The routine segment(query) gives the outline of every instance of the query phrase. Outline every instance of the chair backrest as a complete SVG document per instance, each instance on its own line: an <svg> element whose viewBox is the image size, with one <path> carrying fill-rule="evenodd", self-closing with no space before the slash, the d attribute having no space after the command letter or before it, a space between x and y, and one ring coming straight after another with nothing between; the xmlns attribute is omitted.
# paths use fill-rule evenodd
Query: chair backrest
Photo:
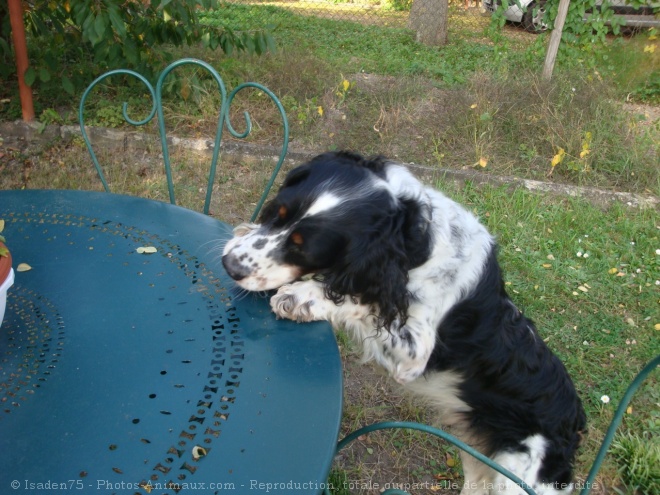
<svg viewBox="0 0 660 495"><path fill-rule="evenodd" d="M216 81L221 98L221 104L211 161L208 176L203 213L208 214L216 175L224 126L234 138L245 139L253 128L248 112L244 112L245 124L245 132L238 133L231 124L229 117L229 109L236 95L245 88L254 88L263 92L274 102L282 118L283 130L283 140L280 155L275 167L251 217L251 221L255 220L273 184L286 156L289 138L289 126L283 106L277 97L267 88L260 84L250 82L241 84L228 94L224 82L216 70L210 64L197 59L185 58L169 64L160 74L155 88L144 76L132 70L124 69L112 70L96 78L84 92L79 105L79 123L82 135L100 179L106 192L111 192L87 132L84 119L84 108L88 97L93 88L106 79L114 75L128 75L136 78L146 86L152 96L152 109L144 120L132 120L127 113L128 103L124 102L122 108L123 119L132 126L141 126L147 124L156 116L165 169L170 202L176 204L165 123L162 96L164 81L173 69L183 65L194 65L206 69Z"/></svg>

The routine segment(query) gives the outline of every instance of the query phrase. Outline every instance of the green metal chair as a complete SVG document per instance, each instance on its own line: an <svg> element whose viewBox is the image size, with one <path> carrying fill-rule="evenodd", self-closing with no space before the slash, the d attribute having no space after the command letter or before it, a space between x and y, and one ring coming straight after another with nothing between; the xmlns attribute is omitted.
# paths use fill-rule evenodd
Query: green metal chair
<svg viewBox="0 0 660 495"><path fill-rule="evenodd" d="M518 484L524 492L530 495L536 495L535 491L517 476L455 437L442 430L422 424L411 422L380 422L359 429L349 434L337 444L337 453L358 438L368 433L379 430L396 429L404 429L421 431L441 438L476 458L490 467ZM638 374L628 387L617 409L586 479L582 484L583 487L579 495L588 495L594 486L595 479L629 404L634 394L649 375L660 366L660 354L649 362ZM383 492L383 495L410 495L406 491L398 489L390 489ZM325 489L325 495L330 495L330 489Z"/></svg>
<svg viewBox="0 0 660 495"><path fill-rule="evenodd" d="M274 102L282 118L283 130L283 138L280 156L268 182L252 215L251 221L255 220L269 192L282 165L287 152L289 137L289 127L284 108L278 98L267 88L260 84L250 82L241 84L228 94L224 83L218 72L209 64L198 59L186 58L171 63L163 70L159 77L155 88L145 77L134 71L126 69L111 70L95 79L84 92L79 105L79 123L82 135L97 172L106 192L111 192L87 132L84 117L84 108L90 92L101 82L114 75L128 75L136 78L144 84L151 94L152 106L150 113L142 120L134 120L128 116L128 104L124 101L122 109L123 117L126 122L134 126L142 126L148 123L156 116L165 169L170 203L176 204L173 180L162 101L164 83L169 74L176 68L185 65L192 65L201 67L210 73L216 82L221 96L221 104L206 189L206 194L203 211L208 215L215 181L224 127L236 138L243 139L249 135L252 129L252 125L248 112L244 112L245 124L245 131L240 133L235 130L229 121L229 109L236 95L245 88L254 88L263 92Z"/></svg>

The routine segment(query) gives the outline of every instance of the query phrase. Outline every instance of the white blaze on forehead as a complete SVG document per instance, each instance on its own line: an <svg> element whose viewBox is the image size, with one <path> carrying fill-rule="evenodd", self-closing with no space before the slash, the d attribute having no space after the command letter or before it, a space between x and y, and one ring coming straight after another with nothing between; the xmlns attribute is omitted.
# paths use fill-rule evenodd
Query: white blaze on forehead
<svg viewBox="0 0 660 495"><path fill-rule="evenodd" d="M329 192L323 192L314 202L307 211L303 217L307 217L327 211L333 208L341 203L341 198Z"/></svg>

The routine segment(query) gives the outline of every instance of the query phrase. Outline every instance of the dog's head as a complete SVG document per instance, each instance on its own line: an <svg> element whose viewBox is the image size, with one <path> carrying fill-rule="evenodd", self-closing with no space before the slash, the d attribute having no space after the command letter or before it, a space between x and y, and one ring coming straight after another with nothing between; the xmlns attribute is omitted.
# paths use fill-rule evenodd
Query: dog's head
<svg viewBox="0 0 660 495"><path fill-rule="evenodd" d="M253 291L270 290L294 281L307 274L323 277L327 297L338 303L346 296L357 298L364 304L376 304L385 324L390 324L397 318L404 321L408 298L406 287L409 269L422 263L430 250L429 209L420 201L418 191L411 195L411 189L400 183L418 184L404 169L379 158L368 160L356 154L342 152L323 154L296 168L288 174L276 197L265 206L256 225L246 225L236 228L235 237L224 246L223 261L226 271L242 288ZM393 175L392 169L399 171L399 182Z"/></svg>

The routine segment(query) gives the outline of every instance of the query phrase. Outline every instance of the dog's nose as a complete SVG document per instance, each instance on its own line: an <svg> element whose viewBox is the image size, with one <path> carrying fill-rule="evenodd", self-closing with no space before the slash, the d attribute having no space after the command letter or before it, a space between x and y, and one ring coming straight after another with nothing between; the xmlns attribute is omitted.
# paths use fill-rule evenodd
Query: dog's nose
<svg viewBox="0 0 660 495"><path fill-rule="evenodd" d="M226 271L230 277L237 281L242 280L250 274L250 270L246 267L240 263L240 262L235 256L231 254L227 254L222 257L222 263Z"/></svg>

